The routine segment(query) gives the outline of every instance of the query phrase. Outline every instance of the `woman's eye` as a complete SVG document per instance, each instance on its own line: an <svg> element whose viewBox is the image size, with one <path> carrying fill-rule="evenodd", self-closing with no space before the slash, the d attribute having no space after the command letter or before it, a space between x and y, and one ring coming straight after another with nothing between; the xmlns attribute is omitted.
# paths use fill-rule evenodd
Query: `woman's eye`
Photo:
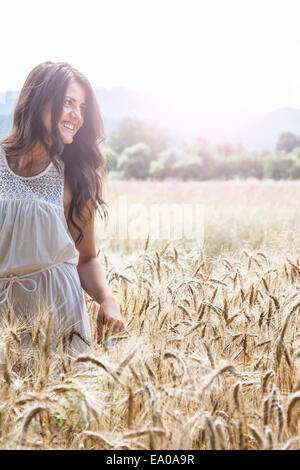
<svg viewBox="0 0 300 470"><path fill-rule="evenodd" d="M66 99L64 103L68 105L72 103L71 102L69 99Z"/></svg>

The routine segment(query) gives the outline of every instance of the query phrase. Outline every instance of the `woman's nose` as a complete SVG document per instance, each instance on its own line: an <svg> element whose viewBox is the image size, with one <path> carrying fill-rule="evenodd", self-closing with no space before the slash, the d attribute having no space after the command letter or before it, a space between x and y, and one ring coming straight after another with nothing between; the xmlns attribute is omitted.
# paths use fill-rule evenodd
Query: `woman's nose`
<svg viewBox="0 0 300 470"><path fill-rule="evenodd" d="M73 108L71 111L72 115L74 115L80 119L82 118L81 112L80 108Z"/></svg>

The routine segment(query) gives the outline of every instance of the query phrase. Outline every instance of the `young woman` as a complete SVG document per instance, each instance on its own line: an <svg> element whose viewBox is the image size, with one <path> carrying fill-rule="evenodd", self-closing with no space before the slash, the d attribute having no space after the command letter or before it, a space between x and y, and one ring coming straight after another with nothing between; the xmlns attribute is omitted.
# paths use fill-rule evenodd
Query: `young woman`
<svg viewBox="0 0 300 470"><path fill-rule="evenodd" d="M102 341L103 324L114 334L124 331L124 324L116 301L106 279L104 270L97 258L95 244L94 229L95 209L101 209L100 216L106 218L107 212L102 196L102 182L105 160L98 145L104 138L103 123L95 95L89 82L82 74L67 63L44 62L33 69L26 80L15 108L11 133L0 144L0 319L4 319L10 306L18 319L34 324L40 311L52 312L52 350L57 347L60 339L68 340L71 351L76 354L91 351L91 330L81 287L100 305L97 320L98 343Z"/></svg>

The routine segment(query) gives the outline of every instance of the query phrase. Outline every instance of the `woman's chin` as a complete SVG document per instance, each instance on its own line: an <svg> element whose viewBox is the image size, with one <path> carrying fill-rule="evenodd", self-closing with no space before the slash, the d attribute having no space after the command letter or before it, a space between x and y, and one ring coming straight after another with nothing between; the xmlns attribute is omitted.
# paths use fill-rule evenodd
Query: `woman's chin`
<svg viewBox="0 0 300 470"><path fill-rule="evenodd" d="M63 144L71 144L73 141L73 136L67 136L63 135L61 136L62 138Z"/></svg>

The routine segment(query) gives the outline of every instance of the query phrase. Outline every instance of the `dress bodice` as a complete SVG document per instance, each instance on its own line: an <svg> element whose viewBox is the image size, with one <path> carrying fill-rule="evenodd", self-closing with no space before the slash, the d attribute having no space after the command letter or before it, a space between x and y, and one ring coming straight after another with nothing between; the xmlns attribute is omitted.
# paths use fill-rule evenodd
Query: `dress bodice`
<svg viewBox="0 0 300 470"><path fill-rule="evenodd" d="M0 144L0 277L11 272L17 274L31 272L35 270L63 263L78 265L79 253L71 236L65 219L63 202L64 188L64 162L59 160L59 171L51 161L46 169L37 175L29 177L20 176L13 172L9 166L5 153L4 147Z"/></svg>

